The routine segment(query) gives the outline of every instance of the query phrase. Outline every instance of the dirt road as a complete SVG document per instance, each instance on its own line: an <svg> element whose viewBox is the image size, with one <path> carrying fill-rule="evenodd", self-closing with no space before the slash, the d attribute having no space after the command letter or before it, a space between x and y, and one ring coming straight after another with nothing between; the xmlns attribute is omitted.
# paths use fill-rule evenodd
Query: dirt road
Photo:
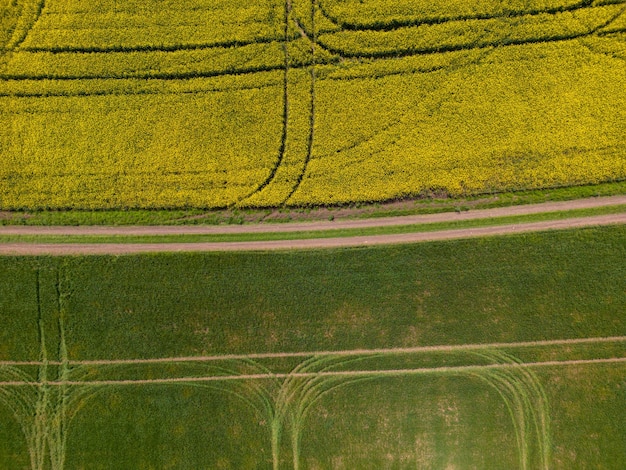
<svg viewBox="0 0 626 470"><path fill-rule="evenodd" d="M335 238L317 238L307 239L239 242L163 243L134 243L72 244L0 243L0 255L81 255L110 254L114 255L156 252L238 251L256 251L331 248L396 244L490 236L550 230L559 230L593 226L626 224L626 212L624 213L527 223L426 232ZM372 226L376 226L376 221L372 220ZM140 232L144 234L154 232ZM175 233L187 233L183 231Z"/></svg>
<svg viewBox="0 0 626 470"><path fill-rule="evenodd" d="M128 365L143 365L164 364L168 365L195 362L214 362L234 360L239 361L272 359L324 357L352 357L413 354L438 352L473 351L488 349L505 349L542 348L548 346L573 346L609 343L626 343L626 336L613 336L609 337L599 337L560 339L515 342L477 343L439 345L394 348L338 350L326 350L287 352L266 352L242 354L224 354L205 356L190 356L132 359L112 359L70 360L67 364L71 366ZM0 361L0 366L41 366L45 362L39 361L5 361ZM59 366L63 364L59 361L49 360L45 363L52 366Z"/></svg>

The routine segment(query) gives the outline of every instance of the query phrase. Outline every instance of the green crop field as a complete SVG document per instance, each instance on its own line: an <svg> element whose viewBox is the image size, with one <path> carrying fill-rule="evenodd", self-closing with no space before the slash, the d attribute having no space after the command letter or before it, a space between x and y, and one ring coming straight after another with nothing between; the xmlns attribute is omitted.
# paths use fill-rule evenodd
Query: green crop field
<svg viewBox="0 0 626 470"><path fill-rule="evenodd" d="M111 257L1 257L0 264L0 467L14 469L354 469L622 469L626 461L626 270L626 228L612 227L389 247L265 253L176 254Z"/></svg>
<svg viewBox="0 0 626 470"><path fill-rule="evenodd" d="M422 0L258 0L128 1L108 0L0 0L0 209L220 208L323 205L384 200L432 194L464 195L620 181L626 179L626 66L626 3L622 0L461 0L434 2Z"/></svg>

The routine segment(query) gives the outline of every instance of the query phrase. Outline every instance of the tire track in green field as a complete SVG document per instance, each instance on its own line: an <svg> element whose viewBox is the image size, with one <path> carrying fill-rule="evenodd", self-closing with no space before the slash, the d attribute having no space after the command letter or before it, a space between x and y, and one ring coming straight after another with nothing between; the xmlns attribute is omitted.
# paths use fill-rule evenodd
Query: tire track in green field
<svg viewBox="0 0 626 470"><path fill-rule="evenodd" d="M545 340L518 342L478 343L474 344L424 346L401 348L365 349L349 350L289 352L285 353L260 353L240 355L220 355L200 357L165 358L133 360L106 360L74 361L70 364L89 365L138 363L146 363L164 362L168 363L179 362L209 361L235 359L275 359L305 357L303 358L329 356L333 357L346 356L355 356L387 354L399 354L464 351L495 349L526 348L552 346L569 346L591 344L599 344L619 342L626 342L626 336L616 336L612 337L600 337Z"/></svg>
<svg viewBox="0 0 626 470"><path fill-rule="evenodd" d="M519 457L520 469L548 469L550 464L550 445L549 414L546 396L540 383L529 367L548 363L522 363L513 357L493 349L460 351L487 360L489 364L479 365L391 370L335 370L359 361L376 359L385 355L365 355L349 357L335 356L309 357L289 372L276 374L252 361L248 363L255 373L245 374L231 368L219 368L218 372L231 374L204 377L164 379L126 380L90 382L91 385L100 386L108 385L187 384L216 389L236 396L268 418L270 425L271 442L274 470L279 468L281 439L285 429L290 430L293 466L294 470L300 469L301 438L307 417L313 406L324 396L340 387L366 380L428 374L468 376L477 378L485 382L496 390L505 403L513 423ZM575 360L571 361L550 361L550 365L597 363L597 360ZM240 388L230 389L224 386L204 385L204 381L226 382ZM272 388L259 387L258 379L269 380Z"/></svg>
<svg viewBox="0 0 626 470"><path fill-rule="evenodd" d="M43 470L44 466L45 452L45 442L47 431L50 386L47 384L48 380L48 364L45 328L42 307L41 290L42 292L41 274L40 270L36 270L37 310L37 317L38 337L40 345L40 355L39 359L41 364L38 369L36 395L33 417L33 421L31 425L30 435L27 439L31 458L31 465L33 469Z"/></svg>
<svg viewBox="0 0 626 470"><path fill-rule="evenodd" d="M626 357L562 360L524 363L501 350L517 348L617 343L626 342L626 336L563 339L506 343L467 344L383 349L253 354L171 358L69 361L65 338L67 305L72 289L66 269L62 266L54 270L37 269L34 273L36 306L35 322L40 348L38 361L0 361L0 400L13 414L25 437L32 470L61 470L64 466L67 450L67 437L72 419L90 400L114 387L152 385L179 385L206 388L233 396L267 419L272 453L273 468L277 470L281 461L282 439L288 432L294 470L300 469L302 438L308 417L320 400L341 387L378 379L428 375L461 376L479 379L494 388L505 404L513 423L520 469L550 469L550 418L548 402L541 384L533 372L534 368L626 363ZM353 367L359 362L387 357L413 355L423 353L451 353L460 357L477 357L488 363L457 366L388 369L376 368L369 370ZM190 377L167 377L160 379L101 379L103 373L128 373L128 367L156 364L191 364L197 372L197 363L218 362ZM291 357L304 359L288 372L276 373L258 361L264 359L282 359ZM50 314L55 321L56 335L56 359L51 359L49 353ZM36 375L28 375L20 367L37 367ZM55 301L50 313L42 308L53 297Z"/></svg>
<svg viewBox="0 0 626 470"><path fill-rule="evenodd" d="M440 345L397 348L364 349L348 350L320 351L281 352L275 353L228 354L221 355L134 359L69 360L69 366L136 365L163 364L171 364L191 362L204 362L238 360L301 358L320 357L329 356L336 357L390 354L396 355L401 354L467 351L477 351L495 349L509 349L554 346L567 346L614 343L626 342L626 336L612 336L608 337L577 338L513 342L481 343L450 345ZM0 361L0 366L36 366L41 365L41 361ZM48 361L50 365L61 365L60 361Z"/></svg>
<svg viewBox="0 0 626 470"><path fill-rule="evenodd" d="M62 470L65 463L68 426L76 411L85 403L76 399L90 389L96 394L102 389L83 383L73 386L69 383L81 378L73 372L82 372L86 366L70 367L65 338L65 322L66 308L65 303L69 294L66 290L68 281L64 273L57 269L52 271L37 269L35 275L36 321L39 348L39 360L35 362L25 361L21 365L38 366L34 377L15 366L5 363L0 364L0 401L11 410L24 435L32 470ZM57 303L53 306L58 338L58 357L55 361L49 359L46 329L47 315L43 310L43 294L45 290L48 295L54 295ZM54 366L56 374L49 369Z"/></svg>
<svg viewBox="0 0 626 470"><path fill-rule="evenodd" d="M32 420L33 414L36 410L37 388L32 377L21 370L10 366L0 366L0 377L3 382L0 385L0 403L4 404L11 411L21 430L26 441L30 461L31 465L31 469L37 469L37 463L42 461L41 452L41 447L36 445L37 440L33 432Z"/></svg>
<svg viewBox="0 0 626 470"><path fill-rule="evenodd" d="M502 369L487 369L469 373L469 376L476 377L486 382L496 390L505 403L510 415L514 429L517 443L519 468L523 470L546 470L550 469L551 450L550 417L547 396L536 375L524 364L514 357L495 350L481 352L476 351L472 353L495 364L510 364L515 367Z"/></svg>
<svg viewBox="0 0 626 470"><path fill-rule="evenodd" d="M465 366L449 366L400 369L370 370L329 371L317 372L303 372L267 373L182 377L147 379L93 379L81 381L73 378L64 381L56 380L47 380L47 384L53 386L70 386L91 385L100 387L114 385L185 384L209 382L224 382L246 380L269 379L303 378L326 377L390 377L406 375L442 374L483 370L491 370L504 369L521 365L527 367L550 367L626 363L626 357L611 357L607 358L560 360L533 362L522 362L514 364L469 365ZM0 386L29 386L31 382L11 381L0 382Z"/></svg>
<svg viewBox="0 0 626 470"><path fill-rule="evenodd" d="M279 470L280 454L280 449L283 427L282 418L277 411L274 399L277 390L280 386L279 379L261 381L240 381L235 383L213 384L200 383L191 385L197 387L217 391L234 397L254 411L264 420L268 423L270 434L269 438L272 457L272 470ZM221 367L216 370L221 374L236 375L245 375L245 371L255 371L259 374L273 374L268 368L254 361L247 359L237 359L228 367Z"/></svg>
<svg viewBox="0 0 626 470"><path fill-rule="evenodd" d="M26 435L33 470L45 469L45 456L49 455L53 470L62 470L65 461L67 431L71 420L88 400L111 387L157 385L183 385L215 390L235 397L268 420L274 470L279 468L282 436L286 430L290 432L293 468L300 469L302 433L308 416L319 400L340 387L377 379L427 375L462 376L479 379L495 389L506 405L513 423L521 469L546 469L550 467L550 450L549 409L545 393L531 367L625 363L626 358L584 359L524 363L492 347L472 345L450 349L415 348L374 351L351 351L351 354L310 356L294 367L290 372L274 373L267 367L245 356L236 355L219 357L225 365L212 366L201 376L154 379L94 379L89 376L124 366L155 363L150 360L128 361L85 361L74 366L67 358L64 335L60 336L59 361L48 361L45 343L45 332L40 326L41 356L37 381L7 363L0 364L0 400L13 410ZM487 364L399 369L354 369L354 364L362 361L407 354L407 352L450 352L484 359ZM573 339L576 344L618 341L625 338ZM61 365L57 378L49 381L47 367L53 364ZM563 344L559 341L516 343L523 345ZM259 358L286 357L282 355L263 355ZM61 283L57 281L58 293L62 292ZM63 321L59 321L59 329L64 330ZM106 369L92 369L97 365Z"/></svg>
<svg viewBox="0 0 626 470"><path fill-rule="evenodd" d="M289 432L293 466L295 470L300 468L302 437L308 416L320 400L341 387L378 379L435 375L475 378L494 388L505 404L513 424L520 469L550 469L550 419L547 397L532 368L626 363L626 357L522 362L501 350L516 348L615 343L626 341L626 337L609 337L501 343L362 350L279 353L129 360L103 360L69 361L65 341L65 305L72 289L62 270L53 272L58 334L58 360L49 360L42 302L43 281L41 270L36 270L37 326L40 345L39 361L0 361L0 401L12 411L26 438L32 470L46 469L61 470L65 461L68 430L72 420L88 401L113 387L156 385L181 385L209 389L235 397L267 421L274 470L278 470L284 433ZM480 359L483 364L396 369L373 369L353 368L357 363L381 358L411 355L424 353L442 353ZM190 377L167 377L159 379L101 379L101 373L128 373L128 367L156 364L190 364L197 371L198 364L216 362L201 374ZM291 357L304 359L288 372L276 373L257 361L264 359L282 359ZM22 371L19 366L38 366L36 378ZM50 378L50 366L57 367L56 377ZM50 284L50 273L45 273L46 283Z"/></svg>
<svg viewBox="0 0 626 470"><path fill-rule="evenodd" d="M302 433L304 429L308 415L314 405L327 394L340 387L365 380L372 380L371 377L346 378L342 377L328 377L319 374L328 371L335 367L341 366L371 358L371 357L356 357L351 358L326 356L327 357L312 357L304 361L291 370L283 382L276 397L276 407L277 413L283 426L288 424L291 437L292 460L294 470L300 470Z"/></svg>

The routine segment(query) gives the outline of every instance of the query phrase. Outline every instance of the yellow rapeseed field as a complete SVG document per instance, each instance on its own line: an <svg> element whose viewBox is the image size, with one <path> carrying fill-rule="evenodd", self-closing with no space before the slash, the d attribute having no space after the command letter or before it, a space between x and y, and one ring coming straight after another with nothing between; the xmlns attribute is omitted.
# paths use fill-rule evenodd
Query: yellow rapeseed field
<svg viewBox="0 0 626 470"><path fill-rule="evenodd" d="M321 205L384 200L436 193L459 195L607 182L626 178L626 0L451 0L443 3L423 0L195 0L181 3L173 0L21 0L0 2L0 209L79 208L261 207L287 205Z"/></svg>

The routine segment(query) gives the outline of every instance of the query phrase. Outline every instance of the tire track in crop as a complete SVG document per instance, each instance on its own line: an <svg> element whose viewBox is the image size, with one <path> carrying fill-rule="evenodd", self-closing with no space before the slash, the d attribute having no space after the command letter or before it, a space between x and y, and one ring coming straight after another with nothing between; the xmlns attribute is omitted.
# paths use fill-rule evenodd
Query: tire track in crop
<svg viewBox="0 0 626 470"><path fill-rule="evenodd" d="M330 152L316 156L316 159L333 158L339 153L356 149L373 142L377 138L383 139L395 128L404 124L405 117L408 115L414 117L413 111L418 107L425 103L422 101L417 101L412 103L406 108L398 112L399 116L390 121L380 128L361 138ZM478 64L495 50L490 49L486 49L476 57L471 57L467 54L452 60L448 64L435 66L426 70L394 72L390 72L385 74L376 74L376 79L392 75L411 75L418 74L423 75L438 72L444 70L450 73L473 64ZM329 77L330 80L356 80L367 79L366 77L344 78L335 78ZM355 162L349 162L344 165L351 165ZM374 154L369 154L370 157Z"/></svg>
<svg viewBox="0 0 626 470"><path fill-rule="evenodd" d="M317 11L321 12L324 18L323 12L319 9L318 0L297 0L300 1L306 1L310 2L310 6L308 20L311 24L311 30L308 30L306 26L294 15L293 20L301 37L312 44L312 49L317 48L326 52L331 53L331 51L325 48L325 46L317 41L318 34L325 31L319 31L316 25L315 15ZM336 54L339 59L346 59L342 55ZM333 21L325 17L327 19L332 22ZM316 58L319 62L319 57Z"/></svg>
<svg viewBox="0 0 626 470"><path fill-rule="evenodd" d="M467 44L429 47L416 49L412 48L401 49L392 51L378 51L366 53L344 51L340 48L328 46L319 38L315 37L315 46L342 57L361 58L392 58L434 54L445 52L482 49L493 47L502 47L527 44L556 42L582 38L598 33L600 29L604 28L614 21L622 12L616 17L584 33L566 34L557 35L540 38L486 42L476 45ZM4 74L1 78L5 80L84 80L108 78L113 79L126 79L130 78L171 80L208 77L251 74L266 71L274 71L284 69L284 66L270 66L242 67L237 69L224 71L202 72L193 71L174 73L156 73L152 72L110 77L77 75L71 76L66 76L51 74L32 76L21 74ZM170 48L159 46L146 46L145 50L166 51L173 51L180 47L194 49L202 49L203 45L183 45ZM593 6L588 4L590 2L581 2L575 7L573 6L563 11L575 11L584 9L601 8L607 5ZM284 41L290 40L288 28L285 28ZM612 5L625 4L625 1L621 0L608 4ZM528 14L520 12L520 16L546 13L544 12ZM317 6L320 11L324 11L318 1ZM492 16L484 19L497 19L499 16ZM121 48L121 52L134 50ZM237 45L237 42L225 43ZM56 52L65 52L60 49ZM299 68L297 65L291 68Z"/></svg>
<svg viewBox="0 0 626 470"><path fill-rule="evenodd" d="M43 470L45 457L49 455L52 470L62 470L65 459L67 429L71 420L87 401L110 387L137 385L183 385L205 388L232 395L269 420L273 469L279 469L281 440L284 429L290 430L293 467L299 470L301 439L308 415L319 400L341 387L365 381L390 378L432 375L454 375L480 379L495 389L505 403L513 423L521 469L550 469L550 420L547 397L532 368L626 363L625 357L522 362L498 349L503 348L625 342L626 336L517 342L513 343L492 343L364 350L210 356L203 358L176 358L174 363L210 358L228 362L223 366L211 366L202 376L141 379L92 380L93 365L115 366L164 362L169 359L106 361L69 361L64 344L64 303L69 294L67 282L56 269L54 286L59 314L59 361L47 361L44 330L40 332L41 361L0 362L0 401L14 411L19 421L23 422L33 469ZM440 351L469 354L489 363L460 366L426 367L395 369L354 369L354 363L384 357L388 354L427 353ZM275 358L304 356L309 356L288 373L274 373L267 367L255 362L252 358ZM37 381L17 369L13 374L1 374L17 365L40 365ZM68 373L59 372L55 380L47 380L47 366L60 364ZM36 270L37 298L41 301L41 274ZM28 391L33 389L37 396L34 401L29 398ZM38 308L39 329L43 323L43 315ZM20 412L20 394L24 395L24 409Z"/></svg>
<svg viewBox="0 0 626 470"><path fill-rule="evenodd" d="M270 83L255 85L213 87L209 86L202 88L186 90L157 90L153 89L135 90L111 90L67 91L49 92L45 91L25 92L0 92L0 97L29 98L68 97L116 96L157 95L178 95L205 94L219 92L254 90L259 90L278 86L279 83ZM204 171L197 171L194 173L204 173ZM10 113L14 115L19 113ZM282 80L280 84L282 87Z"/></svg>
<svg viewBox="0 0 626 470"><path fill-rule="evenodd" d="M266 32L248 35L248 39L228 39L198 42L163 44L138 44L132 45L112 44L100 46L96 45L86 46L73 45L57 46L40 46L34 45L22 48L23 51L32 52L48 52L53 54L66 52L83 53L139 52L173 52L187 50L198 50L214 48L233 48L245 46L280 42L282 38L273 33ZM84 16L88 18L93 15L98 18L108 12L88 10L67 12L48 10L45 15L49 17L60 16ZM215 10L205 7L176 8L165 11L160 9L159 14L167 13L172 16L182 11L187 13L192 12L206 12ZM190 28L194 29L206 27L207 23L190 22L179 22L171 23L167 26ZM52 27L45 28L45 31L58 32L58 31L71 32L77 30L71 27L54 27L56 20L52 20ZM115 14L131 13L139 18L144 15L134 10L124 10L119 7L108 11ZM109 22L108 27L96 26L93 31L129 30L125 27L118 25L111 28ZM131 26L131 29L138 29L149 28L155 25L145 24ZM89 27L77 28L83 31L93 30ZM229 12L229 19L233 20L233 12ZM77 18L78 21L85 21L85 18ZM165 26L157 22L157 26Z"/></svg>
<svg viewBox="0 0 626 470"><path fill-rule="evenodd" d="M416 368L394 369L348 370L339 371L270 373L231 375L199 376L149 379L119 379L82 381L78 380L51 380L45 383L50 386L80 386L87 385L97 387L119 385L157 385L198 383L209 382L222 382L248 380L300 378L333 377L372 377L376 378L421 375L453 374L489 370L509 369L521 366L534 368L591 365L616 364L626 363L626 357L610 357L612 358L559 360L535 362L522 362L513 364L503 363L483 365L451 366ZM33 382L15 381L1 381L0 387L7 386L17 387L26 386L32 386Z"/></svg>
<svg viewBox="0 0 626 470"><path fill-rule="evenodd" d="M433 55L449 52L482 50L494 48L503 48L522 45L564 42L587 37L597 33L594 29L583 33L556 35L551 37L513 40L488 42L476 45L465 44L461 45L437 46L417 49L410 48L391 51L378 51L366 53L360 52L347 52L341 49L327 45L318 37L316 45L335 55L349 59L390 59L408 57ZM126 80L130 79L145 80L186 80L196 78L210 78L214 77L246 75L262 72L268 72L284 70L284 65L279 66L254 66L218 71L153 72L127 74L112 76L84 75L71 75L49 74L33 75L14 73L0 75L0 80L33 81L56 80L60 81L101 80ZM300 65L292 65L290 69L299 69L308 67ZM607 26L609 24L602 24L600 28Z"/></svg>
<svg viewBox="0 0 626 470"><path fill-rule="evenodd" d="M516 436L517 448L519 456L519 469L530 470L540 469L545 470L550 469L550 420L547 397L537 376L516 358L500 351L492 349L470 350L470 354L494 364L511 366L504 369L492 370L472 370L468 372L464 370L453 374L462 377L477 378L496 390L500 397L505 403L510 415ZM374 380L380 378L375 376L357 378L352 380L341 377L335 378L332 386L324 389L320 392L314 392L311 400L307 398L308 392L298 399L295 408L301 408L304 404L307 411L321 396L333 391L339 387L352 384L360 380ZM321 371L331 368L324 367ZM306 370L302 368L297 372Z"/></svg>
<svg viewBox="0 0 626 470"><path fill-rule="evenodd" d="M66 300L72 294L65 269L62 265L56 269L50 270L35 269L36 324L38 336L40 358L35 372L36 378L13 366L0 365L0 378L11 377L10 382L22 382L22 386L8 389L0 384L0 401L12 410L24 434L32 470L62 470L65 464L68 429L70 422L86 401L106 389L83 383L89 378L88 366L70 367L65 337ZM50 328L50 313L56 324L58 339L56 360L49 360L46 327ZM53 312L43 312L42 307L43 299L54 295ZM70 386L64 382L78 381L83 385ZM55 373L48 368L53 365L58 366ZM58 386L51 385L52 382L60 382ZM110 365L104 365L103 369L109 369Z"/></svg>
<svg viewBox="0 0 626 470"><path fill-rule="evenodd" d="M434 25L443 24L454 21L486 20L502 18L514 18L528 16L536 16L544 14L549 14L554 15L560 13L571 12L575 12L584 8L589 8L593 6L593 0L582 0L574 4L552 7L529 9L507 10L498 14L482 13L471 15L455 15L417 19L394 20L387 22L366 23L362 24L343 21L332 15L322 2L326 0L318 0L319 8L324 17L334 24L345 30L352 31L392 31L400 28L415 27L425 25ZM623 3L623 0L616 0L610 3L605 3L600 6Z"/></svg>
<svg viewBox="0 0 626 470"><path fill-rule="evenodd" d="M436 45L425 47L417 47L409 46L402 48L395 48L389 51L385 50L365 52L353 51L347 51L338 46L332 46L324 42L323 37L318 38L318 45L322 46L328 51L346 58L369 59L394 58L434 54L446 52L466 51L496 47L501 47L559 42L582 38L595 34L616 20L622 14L621 10L616 16L586 31L577 33L561 33L557 34L547 33L542 37L514 39L500 38L496 40L480 42L476 45L477 40L472 40L471 43L442 45ZM620 0L608 5L578 7L575 11L591 10L604 8L615 5L624 5L626 1ZM485 18L485 20L494 19L508 19L507 15ZM395 28L389 31L401 29L413 28L413 26ZM533 15L520 14L520 17ZM331 36L335 33L330 33L323 36ZM437 24L445 24L445 21Z"/></svg>
<svg viewBox="0 0 626 470"><path fill-rule="evenodd" d="M589 35L600 33L602 29L604 29L608 27L623 15L626 11L626 1L621 1L614 4L625 4L625 6L621 9L614 15L606 21L592 29Z"/></svg>
<svg viewBox="0 0 626 470"><path fill-rule="evenodd" d="M584 38L600 32L599 30L609 25L615 18L585 32L569 34L558 34L541 38L509 39L486 42L478 44L466 44L413 48L395 49L391 51L353 52L325 44L322 38L316 37L316 46L342 58L367 59L389 59L405 57L433 55L447 52L466 51L534 44L561 42ZM20 73L4 74L0 76L0 80L53 80L66 81L107 79L112 80L132 79L151 80L182 80L196 78L206 78L224 76L243 75L281 70L285 69L283 64L282 66L262 66L244 67L220 71L204 71L168 72L164 73L152 72L129 74L114 76L78 75L43 74L34 76ZM290 69L297 69L308 67L293 65Z"/></svg>
<svg viewBox="0 0 626 470"><path fill-rule="evenodd" d="M626 60L626 57L607 51L600 50L599 48L595 47L583 38L579 38L578 43L580 44L590 51L595 54L602 55L623 61ZM621 10L605 24L597 28L594 33L598 36L603 37L605 36L602 30L608 27L613 23L623 16L626 12L626 6ZM618 33L622 31L610 31L606 34ZM623 31L626 32L626 29Z"/></svg>
<svg viewBox="0 0 626 470"><path fill-rule="evenodd" d="M619 60L622 61L626 61L626 55L623 56L608 50L601 50L597 45L591 44L583 39L578 42L592 54Z"/></svg>
<svg viewBox="0 0 626 470"><path fill-rule="evenodd" d="M551 447L550 442L550 420L547 396L538 378L529 367L513 356L494 350L471 352L481 358L497 364L509 364L513 366L509 369L473 371L461 374L474 377L484 381L496 390L507 406L515 431L519 456L519 469L532 470L537 469L548 470L550 466ZM536 446L537 452L531 452Z"/></svg>
<svg viewBox="0 0 626 470"><path fill-rule="evenodd" d="M67 429L71 416L70 403L76 393L93 387L86 385L74 386L71 391L68 385L52 386L51 381L64 382L77 378L71 373L83 370L85 366L79 366L70 371L65 340L65 328L64 323L67 279L61 275L60 268L52 271L42 270L38 268L35 272L36 326L39 345L39 359L35 377L13 366L0 365L0 377L5 378L5 382L22 382L22 386L10 391L0 384L0 401L11 409L21 428L25 438L32 470L62 470L65 461L67 434ZM46 313L42 308L42 298L49 295L56 296L54 317L57 317L57 325L59 337L57 360L52 361L48 359L48 349L46 333ZM51 373L49 367L54 364L59 365L54 378L50 379ZM12 380L6 381L9 376Z"/></svg>
<svg viewBox="0 0 626 470"><path fill-rule="evenodd" d="M5 44L0 44L0 72L4 71L7 67L13 54L26 39L29 33L36 23L41 15L43 9L45 5L45 0L24 0L21 4L18 17L12 27L11 35ZM19 0L14 1L19 2Z"/></svg>
<svg viewBox="0 0 626 470"><path fill-rule="evenodd" d="M359 378L355 379L315 377L302 380L295 374L312 371L319 372L326 371L334 367L343 366L366 358L310 357L290 371L290 376L282 382L275 400L275 404L277 415L283 426L290 424L293 469L300 470L300 449L303 429L308 415L313 405L319 401L322 397L341 386L352 384L359 381L370 380L369 378Z"/></svg>
<svg viewBox="0 0 626 470"><path fill-rule="evenodd" d="M191 362L206 362L217 361L269 359L301 358L330 356L337 357L388 355L396 355L439 352L455 352L474 351L494 349L502 350L552 346L568 346L601 344L626 342L626 336L608 336L606 337L576 338L512 342L478 343L467 344L422 346L399 348L356 349L352 350L282 352L270 353L228 354L204 356L193 356L158 358L136 359L71 360L67 363L71 366L123 365L128 364L156 364L160 363L169 364ZM41 361L0 361L0 366L41 366ZM57 361L49 361L48 365L62 365Z"/></svg>
<svg viewBox="0 0 626 470"><path fill-rule="evenodd" d="M283 426L281 419L277 412L274 398L276 391L280 386L279 381L244 381L224 383L194 383L189 385L196 387L226 394L236 398L258 414L260 418L269 422L270 437L270 444L272 455L273 469L278 470L280 459L280 443ZM237 359L223 367L214 368L213 372L219 372L223 374L237 375L244 374L243 370L252 370L263 374L272 373L267 367L248 359Z"/></svg>
<svg viewBox="0 0 626 470"><path fill-rule="evenodd" d="M120 45L102 46L88 46L84 47L72 46L44 47L31 46L21 49L26 52L59 54L64 53L91 54L98 53L122 53L145 52L172 52L202 50L206 50L222 48L235 48L263 44L273 44L283 40L279 38L269 37L265 38L261 37L248 41L235 40L195 43L163 45L152 45L148 44L129 46Z"/></svg>
<svg viewBox="0 0 626 470"><path fill-rule="evenodd" d="M0 38L0 59L2 59L5 53L10 50L5 46L10 43L23 11L23 5L19 2L13 2L8 5L6 1L2 11L4 16L3 20L4 31L2 31Z"/></svg>
<svg viewBox="0 0 626 470"><path fill-rule="evenodd" d="M301 171L298 176L294 185L289 193L282 202L284 206L300 186L303 180L311 159L314 140L315 116L315 110L316 94L315 90L316 82L316 36L315 11L317 0L310 0L310 18L312 31L308 34L297 19L293 18L296 25L304 38L310 43L311 63L309 70L310 78L310 86L309 125L309 132L307 140L306 153Z"/></svg>
<svg viewBox="0 0 626 470"><path fill-rule="evenodd" d="M36 275L36 291L38 340L40 346L39 357L41 364L38 369L36 387L36 395L35 404L32 414L32 419L30 422L30 435L28 439L28 446L33 470L43 470L46 448L46 441L49 419L50 404L53 387L49 385L48 370L49 365L48 360L45 327L45 321L42 309L42 286L41 271L37 268Z"/></svg>
<svg viewBox="0 0 626 470"><path fill-rule="evenodd" d="M223 71L210 71L200 72L196 71L176 72L150 73L145 73L125 74L114 76L80 75L66 75L44 74L34 76L25 74L4 74L0 76L0 80L6 81L11 80L17 81L22 80L36 81L55 80L61 81L120 80L136 79L139 80L185 80L197 78L209 78L225 76L232 76L252 74L262 72L269 72L283 70L284 67L264 66L252 66L243 68Z"/></svg>
<svg viewBox="0 0 626 470"><path fill-rule="evenodd" d="M626 33L626 27L622 28L610 29L609 30L603 31L599 31L597 32L597 36L602 37L614 37L612 38L618 37ZM623 42L623 38L621 41Z"/></svg>
<svg viewBox="0 0 626 470"><path fill-rule="evenodd" d="M248 200L254 195L259 193L273 181L279 168L284 160L288 134L289 106L289 53L288 48L290 40L289 35L289 25L291 10L291 0L285 0L284 5L283 30L284 34L282 47L284 52L283 75L283 93L282 130L277 159L266 178L257 187L257 188L239 200L236 204L241 204Z"/></svg>
<svg viewBox="0 0 626 470"><path fill-rule="evenodd" d="M295 15L291 0L286 2L285 19L285 100L286 106L283 125L283 139L281 140L280 157L267 179L254 191L236 203L237 206L250 207L275 207L284 204L298 188L303 178L311 156L314 134L315 110L315 68L316 64L315 43ZM302 38L310 44L310 60L299 66L292 66L289 54L289 33L290 27L295 27ZM307 69L308 86L304 92L302 74L291 74L290 71ZM306 119L307 136L301 135L299 131L303 119ZM307 0L311 2L310 15L314 15L314 0ZM305 99L308 103L303 106Z"/></svg>
<svg viewBox="0 0 626 470"><path fill-rule="evenodd" d="M289 425L294 470L300 469L300 449L302 434L308 414L320 399L341 387L388 376L388 372L394 377L418 371L406 369L396 371L360 371L360 376L352 377L351 371L332 371L338 367L345 367L351 363L383 356L379 354L353 357L330 356L322 357L310 357L287 374L275 374L265 367L246 359L237 359L244 367L251 366L259 373L243 374L238 369L218 367L210 372L223 374L219 376L212 375L215 380L211 382L185 379L151 379L131 382L154 385L177 383L211 389L235 396L270 421L270 436L272 451L273 468L278 470L280 442L284 429ZM526 433L519 432L520 438L518 444L522 461L527 462L528 443L526 424L534 415L534 411L544 408L529 406L518 397L531 396L532 386L524 387L524 375L527 371L521 369L519 364L510 359L494 365L519 366L513 369L499 372L472 369L468 374L466 368L453 368L453 374L476 376L485 380L503 394L502 383L512 390L516 413L512 413L515 429L523 429ZM81 390L88 390L86 401L105 388L101 385L129 385L131 381L103 381L83 380L71 383L58 380L59 388L81 384ZM496 361L508 357L495 351L482 349L482 355ZM255 384L252 379L270 378L270 388ZM492 377L498 373L501 384ZM72 401L71 406L77 411L79 407ZM62 468L62 460L59 465L52 468ZM243 380L234 380L236 376ZM520 468L527 468L525 463Z"/></svg>
<svg viewBox="0 0 626 470"><path fill-rule="evenodd" d="M316 8L323 18L330 22L332 25L342 29L348 29L343 26L343 25L330 15L327 12L323 5L322 0L317 0L315 3Z"/></svg>
<svg viewBox="0 0 626 470"><path fill-rule="evenodd" d="M45 6L45 0L38 0L34 1L27 1L23 8L17 24L14 29L13 36L6 46L7 49L14 51L20 47L23 42L27 39L28 35L39 19Z"/></svg>

